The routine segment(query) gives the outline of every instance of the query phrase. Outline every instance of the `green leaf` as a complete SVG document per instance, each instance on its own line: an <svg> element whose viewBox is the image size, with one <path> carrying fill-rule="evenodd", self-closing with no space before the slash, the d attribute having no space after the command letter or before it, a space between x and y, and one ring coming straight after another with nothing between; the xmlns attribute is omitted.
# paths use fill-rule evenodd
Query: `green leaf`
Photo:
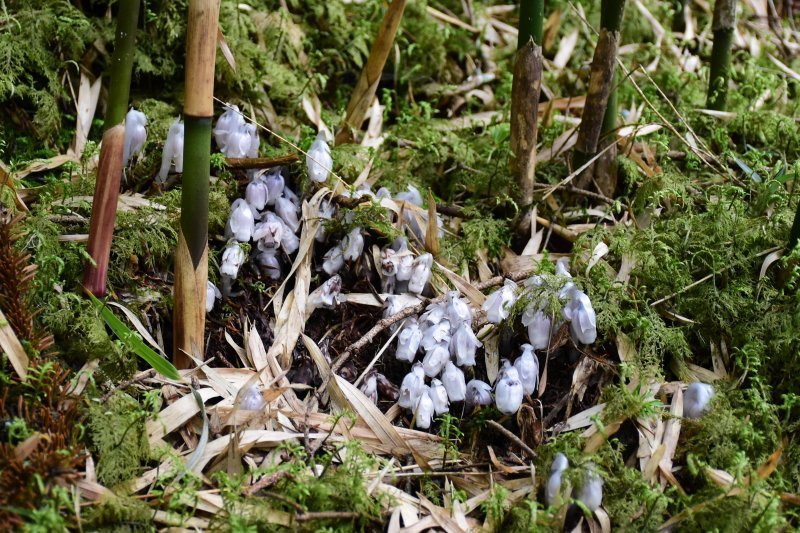
<svg viewBox="0 0 800 533"><path fill-rule="evenodd" d="M182 379L176 368L168 361L162 357L144 343L140 337L136 334L118 318L114 314L107 306L93 295L88 294L92 301L99 311L101 316L106 323L122 341L124 345L140 357L159 373L167 378L180 381Z"/></svg>

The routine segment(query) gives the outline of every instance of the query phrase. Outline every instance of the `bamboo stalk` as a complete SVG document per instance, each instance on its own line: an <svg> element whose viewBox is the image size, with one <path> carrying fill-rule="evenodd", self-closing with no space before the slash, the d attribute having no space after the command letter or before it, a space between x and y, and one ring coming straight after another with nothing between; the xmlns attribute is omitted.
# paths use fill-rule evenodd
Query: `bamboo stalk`
<svg viewBox="0 0 800 533"><path fill-rule="evenodd" d="M121 179L124 142L124 120L128 105L132 67L140 0L120 0L114 49L111 63L108 99L104 131L94 193L87 251L92 260L86 264L83 283L86 289L96 296L104 296L106 289L107 273Z"/></svg>
<svg viewBox="0 0 800 533"><path fill-rule="evenodd" d="M613 83L620 29L625 5L625 0L603 0L601 6L601 28L592 63L586 100L572 161L574 168L579 168L596 155ZM576 181L576 186L585 189L592 180L593 168L590 166Z"/></svg>
<svg viewBox="0 0 800 533"><path fill-rule="evenodd" d="M366 63L362 70L347 107L345 122L337 134L335 140L336 145L351 143L354 139L354 132L360 129L374 97L387 59L395 39L407 0L393 0L384 17Z"/></svg>
<svg viewBox="0 0 800 533"><path fill-rule="evenodd" d="M518 39L518 48L515 59L513 76L510 127L511 169L516 178L518 186L518 201L523 208L532 204L535 180L536 147L538 120L538 108L541 86L542 62L541 44L543 28L543 0L522 0L520 6L520 17ZM524 220L521 227L527 224ZM527 214L527 208L522 210Z"/></svg>
<svg viewBox="0 0 800 533"><path fill-rule="evenodd" d="M214 73L219 11L219 0L190 0L188 14L184 115L185 119L184 165L179 238L175 259L174 321L174 363L177 368L189 368L193 364L188 354L202 360L204 351L205 308L207 280L208 244L208 203L210 168L211 129L213 116Z"/></svg>
<svg viewBox="0 0 800 533"><path fill-rule="evenodd" d="M728 86L730 62L735 23L736 0L716 0L713 15L713 44L710 65L709 82L707 98L707 105L709 109L721 111L725 110Z"/></svg>
<svg viewBox="0 0 800 533"><path fill-rule="evenodd" d="M616 71L612 76L611 87L603 120L598 150L609 149L602 154L594 164L594 177L599 192L603 195L614 198L618 180L616 159L617 155L617 146L614 142L614 135L617 126L618 106L618 100L616 86L618 77Z"/></svg>

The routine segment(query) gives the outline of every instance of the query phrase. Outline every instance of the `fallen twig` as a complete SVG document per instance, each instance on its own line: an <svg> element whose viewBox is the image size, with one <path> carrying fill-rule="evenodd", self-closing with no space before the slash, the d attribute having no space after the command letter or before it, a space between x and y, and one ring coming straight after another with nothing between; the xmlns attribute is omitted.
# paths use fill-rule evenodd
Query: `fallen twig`
<svg viewBox="0 0 800 533"><path fill-rule="evenodd" d="M232 169L266 169L284 165L288 165L300 161L298 154L288 154L283 156L271 157L245 158L226 158L225 162L228 167Z"/></svg>
<svg viewBox="0 0 800 533"><path fill-rule="evenodd" d="M536 453L527 445L520 439L510 431L497 422L493 420L487 420L488 424L492 427L497 430L505 436L514 443L521 447L532 458L536 458Z"/></svg>

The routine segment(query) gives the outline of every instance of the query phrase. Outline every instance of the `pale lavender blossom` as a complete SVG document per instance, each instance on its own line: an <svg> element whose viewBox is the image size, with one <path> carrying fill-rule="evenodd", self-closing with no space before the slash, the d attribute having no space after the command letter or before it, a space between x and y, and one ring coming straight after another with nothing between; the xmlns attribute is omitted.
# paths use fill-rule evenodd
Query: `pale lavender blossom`
<svg viewBox="0 0 800 533"><path fill-rule="evenodd" d="M477 348L481 347L482 343L478 340L469 324L462 322L458 327L452 337L450 344L450 351L456 358L456 363L460 366L468 365L473 367L476 363L475 356Z"/></svg>
<svg viewBox="0 0 800 533"><path fill-rule="evenodd" d="M466 389L465 379L463 371L456 366L452 361L448 361L442 374L441 379L451 402L462 401L465 399Z"/></svg>

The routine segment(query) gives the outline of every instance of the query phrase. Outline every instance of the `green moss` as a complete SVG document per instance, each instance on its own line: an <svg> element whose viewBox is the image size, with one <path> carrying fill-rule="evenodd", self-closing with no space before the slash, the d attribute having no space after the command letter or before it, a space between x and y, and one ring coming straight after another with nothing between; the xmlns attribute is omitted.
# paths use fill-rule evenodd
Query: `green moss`
<svg viewBox="0 0 800 533"><path fill-rule="evenodd" d="M142 462L149 459L151 453L145 427L145 421L159 407L160 403L156 396L151 396L143 406L130 396L122 392L115 392L105 403L91 403L89 411L89 427L93 448L98 457L97 468L98 479L103 485L113 486L130 479L136 475Z"/></svg>
<svg viewBox="0 0 800 533"><path fill-rule="evenodd" d="M98 503L88 508L84 516L84 527L89 528L93 531L126 532L152 531L152 512L146 503L131 497L119 495L112 495L103 499Z"/></svg>

